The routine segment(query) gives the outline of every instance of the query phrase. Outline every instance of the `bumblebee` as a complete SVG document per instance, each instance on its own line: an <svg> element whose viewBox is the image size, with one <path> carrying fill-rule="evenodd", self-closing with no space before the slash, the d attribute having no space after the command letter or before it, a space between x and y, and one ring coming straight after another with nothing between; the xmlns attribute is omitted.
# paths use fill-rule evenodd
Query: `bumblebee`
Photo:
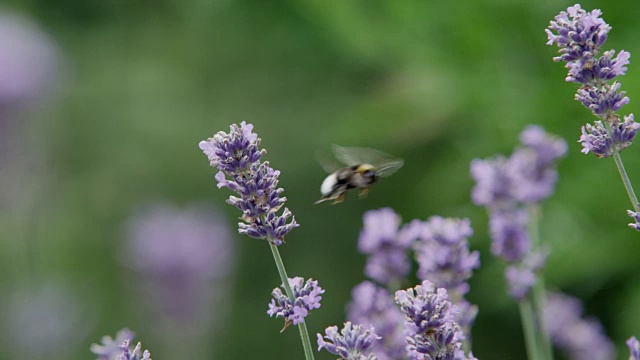
<svg viewBox="0 0 640 360"><path fill-rule="evenodd" d="M333 149L335 157L341 164L331 163L320 159L320 163L326 171L330 173L324 180L321 185L320 190L322 198L314 203L317 204L326 201L334 200L333 205L342 202L345 198L347 191L353 189L361 189L359 197L363 198L367 196L369 187L376 182L378 178L388 176L396 172L404 163L403 159L393 157L383 152L367 148L362 148L342 147L334 144Z"/></svg>

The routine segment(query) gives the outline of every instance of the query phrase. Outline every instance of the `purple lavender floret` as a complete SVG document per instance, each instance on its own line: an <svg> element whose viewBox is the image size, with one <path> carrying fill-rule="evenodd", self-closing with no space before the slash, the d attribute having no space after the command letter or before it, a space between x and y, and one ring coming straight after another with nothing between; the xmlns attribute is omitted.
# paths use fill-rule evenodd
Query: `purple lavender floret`
<svg viewBox="0 0 640 360"><path fill-rule="evenodd" d="M524 209L516 208L509 211L496 211L490 214L490 219L489 224L492 241L491 250L494 255L512 263L521 260L531 250L531 242L527 231L528 217L527 213Z"/></svg>
<svg viewBox="0 0 640 360"><path fill-rule="evenodd" d="M365 269L365 274L371 278L383 284L388 285L405 278L410 269L410 265L407 250L418 235L419 227L419 222L415 221L406 225L399 229L400 217L390 207L366 212L363 217L363 228L360 234L358 246L362 253L369 255Z"/></svg>
<svg viewBox="0 0 640 360"><path fill-rule="evenodd" d="M326 327L324 339L320 333L317 334L318 351L324 348L331 353L340 356L342 360L376 360L377 358L371 351L375 343L381 339L376 333L373 327L354 324L348 321L344 323L343 329L339 332L337 326Z"/></svg>
<svg viewBox="0 0 640 360"><path fill-rule="evenodd" d="M600 360L610 360L615 359L615 348L611 342L604 333L602 326L598 320L594 318L582 319L583 310L581 302L576 298L560 293L548 292L544 311L545 325L553 343L571 359Z"/></svg>
<svg viewBox="0 0 640 360"><path fill-rule="evenodd" d="M600 158L612 156L614 150L613 145L613 141L601 121L596 121L594 125L588 124L582 127L582 134L578 142L580 142L583 147L582 151L585 155L591 152Z"/></svg>
<svg viewBox="0 0 640 360"><path fill-rule="evenodd" d="M508 284L508 292L511 297L518 301L525 299L529 295L531 288L536 284L536 276L532 269L525 267L521 267L514 265L506 267L505 274Z"/></svg>
<svg viewBox="0 0 640 360"><path fill-rule="evenodd" d="M437 288L426 279L422 284L410 289L397 291L395 299L405 317L407 352L412 359L457 359L460 352L461 342L465 338L454 318L459 309L448 301L447 291L442 288Z"/></svg>
<svg viewBox="0 0 640 360"><path fill-rule="evenodd" d="M629 347L630 355L629 360L640 360L640 343L635 336L631 336L626 342L627 346Z"/></svg>
<svg viewBox="0 0 640 360"><path fill-rule="evenodd" d="M376 329L376 333L381 337L381 341L375 342L372 347L373 351L377 356L379 360L406 360L405 341L402 324L404 317L394 302L393 298L386 289L379 287L368 281L364 281L352 289L352 300L348 307L347 319L353 323L371 326Z"/></svg>
<svg viewBox="0 0 640 360"><path fill-rule="evenodd" d="M635 212L631 210L627 210L627 214L631 217L634 218L635 223L629 223L628 226L638 231L640 231L640 212Z"/></svg>
<svg viewBox="0 0 640 360"><path fill-rule="evenodd" d="M124 340L120 346L122 352L116 360L152 360L150 352L147 350L143 350L140 342L139 341L132 352L129 347L130 340Z"/></svg>
<svg viewBox="0 0 640 360"><path fill-rule="evenodd" d="M305 280L301 277L294 278L289 278L289 282L296 300L292 303L289 297L280 289L285 287L283 286L276 288L272 291L273 298L269 306L267 313L271 318L274 315L285 319L285 328L291 324L296 325L305 321L304 319L312 309L320 308L320 302L322 298L321 294L325 292L322 288L318 286L318 282L311 279Z"/></svg>
<svg viewBox="0 0 640 360"><path fill-rule="evenodd" d="M115 339L110 336L105 336L101 338L101 344L92 344L90 348L91 352L98 356L97 360L117 360L118 356L122 353L121 346L124 341L132 341L135 337L135 333L128 329L129 328L125 328L117 332Z"/></svg>
<svg viewBox="0 0 640 360"><path fill-rule="evenodd" d="M299 226L286 207L282 215L275 215L287 200L279 195L285 190L277 187L280 172L271 168L268 162L261 162L261 157L267 152L263 149L259 149L260 139L253 131L253 125L242 122L239 127L236 123L230 126L230 133L219 132L211 138L200 142L199 146L208 158L211 166L217 167L219 171L215 177L218 182L218 188L227 187L240 195L240 197L232 196L226 201L243 212L242 220L246 223L239 223L239 232L254 238L265 239L275 245L281 245L285 235L294 228ZM287 222L290 216L292 221Z"/></svg>
<svg viewBox="0 0 640 360"><path fill-rule="evenodd" d="M578 89L575 99L581 102L581 103L595 114L601 117L607 117L609 113L619 111L622 107L630 102L630 100L625 91L620 91L621 84L617 81L610 86L603 86L599 87L595 86L588 86Z"/></svg>
<svg viewBox="0 0 640 360"><path fill-rule="evenodd" d="M598 158L608 157L613 155L614 151L620 151L630 146L637 133L640 128L640 125L634 121L634 115L632 114L624 117L624 122L621 122L617 119L611 123L611 136L601 121L596 121L594 125L588 124L582 127L582 134L579 141L583 147L582 152L586 154L590 152L594 153Z"/></svg>

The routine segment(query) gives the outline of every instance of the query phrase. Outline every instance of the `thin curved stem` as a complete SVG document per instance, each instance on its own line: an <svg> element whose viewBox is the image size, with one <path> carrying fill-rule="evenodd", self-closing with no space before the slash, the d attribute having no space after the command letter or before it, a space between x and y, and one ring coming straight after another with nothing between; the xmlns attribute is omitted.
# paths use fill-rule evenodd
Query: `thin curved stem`
<svg viewBox="0 0 640 360"><path fill-rule="evenodd" d="M534 311L531 303L528 299L524 299L519 302L519 307L525 339L525 342L527 354L527 358L530 360L539 360L538 347L536 339L534 320Z"/></svg>
<svg viewBox="0 0 640 360"><path fill-rule="evenodd" d="M619 172L622 179L623 184L627 192L633 207L634 211L636 212L640 211L640 206L629 178L624 167L622 160L618 151L617 150L612 154Z"/></svg>
<svg viewBox="0 0 640 360"><path fill-rule="evenodd" d="M285 269L283 262L278 250L278 247L269 241L269 244L281 279L286 292L287 296L291 299L292 303L295 302L295 297L288 280L288 276ZM306 360L313 360L314 356L305 322L300 322L297 326L299 329Z"/></svg>

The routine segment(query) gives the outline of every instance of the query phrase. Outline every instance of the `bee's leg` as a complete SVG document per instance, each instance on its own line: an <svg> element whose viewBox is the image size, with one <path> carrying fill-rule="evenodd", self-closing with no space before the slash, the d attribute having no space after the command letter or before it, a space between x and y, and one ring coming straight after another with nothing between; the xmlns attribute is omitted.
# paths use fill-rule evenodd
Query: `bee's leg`
<svg viewBox="0 0 640 360"><path fill-rule="evenodd" d="M331 204L334 205L343 202L346 196L346 194L347 193L343 192L335 198L333 203Z"/></svg>
<svg viewBox="0 0 640 360"><path fill-rule="evenodd" d="M364 189L363 187L359 194L359 199L362 199L367 197L368 193L368 187L365 187Z"/></svg>

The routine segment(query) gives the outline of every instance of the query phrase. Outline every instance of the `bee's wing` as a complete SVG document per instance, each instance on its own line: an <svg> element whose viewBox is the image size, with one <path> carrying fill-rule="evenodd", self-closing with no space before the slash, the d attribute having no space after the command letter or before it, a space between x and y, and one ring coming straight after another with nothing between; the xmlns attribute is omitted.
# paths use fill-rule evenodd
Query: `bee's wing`
<svg viewBox="0 0 640 360"><path fill-rule="evenodd" d="M404 160L400 158L395 159L387 160L381 163L375 164L376 170L376 176L381 177L386 177L391 175L401 168L404 164Z"/></svg>
<svg viewBox="0 0 640 360"><path fill-rule="evenodd" d="M393 157L383 152L368 148L348 147L344 147L333 144L333 151L336 159L348 166L353 166L363 164L379 164L387 162Z"/></svg>
<svg viewBox="0 0 640 360"><path fill-rule="evenodd" d="M341 164L336 161L329 156L329 154L317 151L316 155L316 159L317 161L324 170L328 173L333 173L340 169L344 167L345 166Z"/></svg>

